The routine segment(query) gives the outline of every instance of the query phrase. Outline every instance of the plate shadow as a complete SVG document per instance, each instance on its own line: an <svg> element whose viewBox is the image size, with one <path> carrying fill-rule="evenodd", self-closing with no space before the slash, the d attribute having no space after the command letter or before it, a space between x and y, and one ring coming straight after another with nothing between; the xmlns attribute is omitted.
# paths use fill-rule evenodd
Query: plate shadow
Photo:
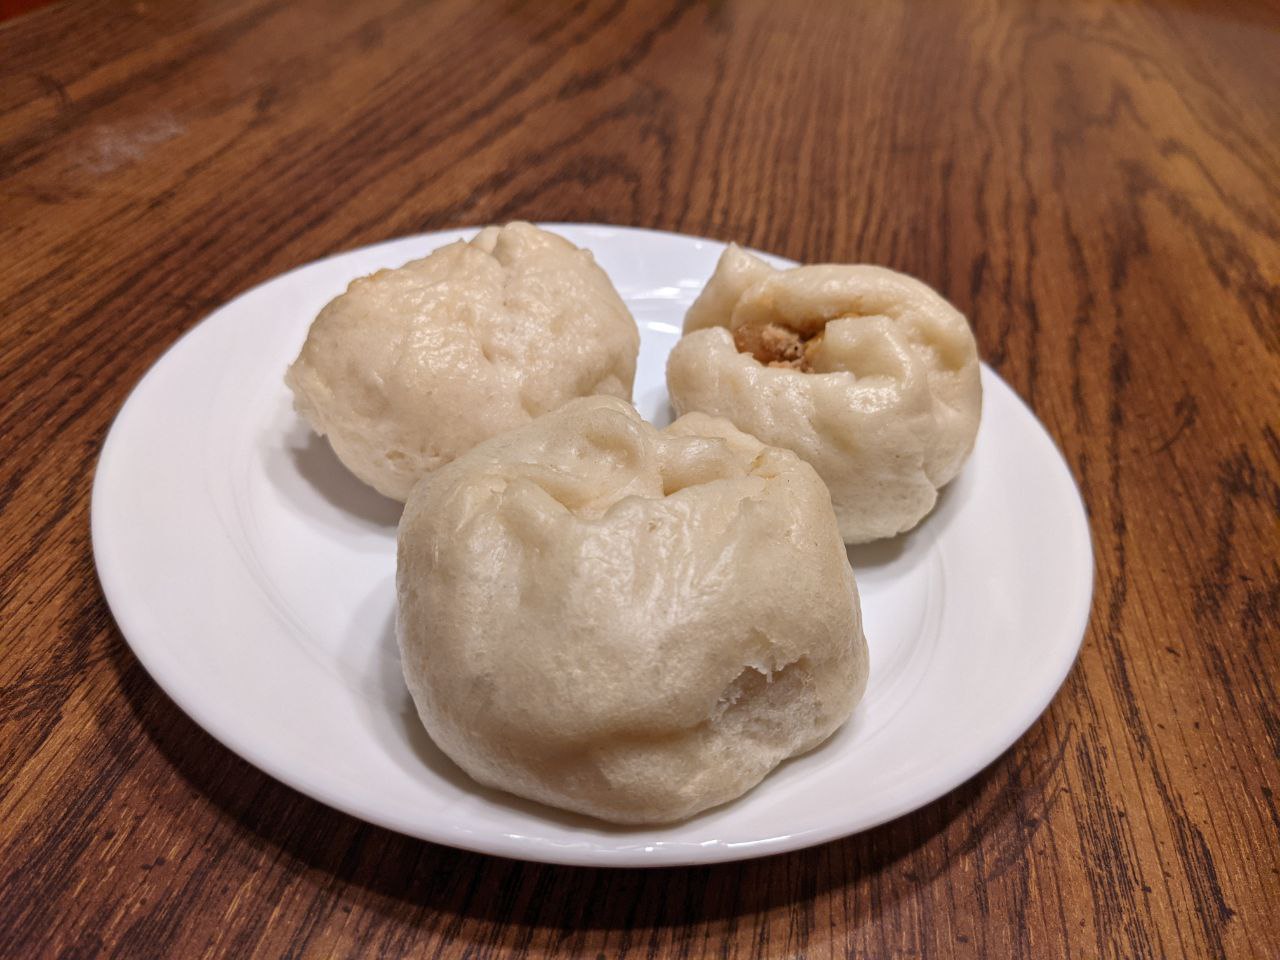
<svg viewBox="0 0 1280 960"><path fill-rule="evenodd" d="M398 502L383 496L353 475L341 462L326 439L308 431L306 440L300 445L291 445L288 449L290 459L298 474L330 504L354 517L376 526L396 527L404 506Z"/></svg>

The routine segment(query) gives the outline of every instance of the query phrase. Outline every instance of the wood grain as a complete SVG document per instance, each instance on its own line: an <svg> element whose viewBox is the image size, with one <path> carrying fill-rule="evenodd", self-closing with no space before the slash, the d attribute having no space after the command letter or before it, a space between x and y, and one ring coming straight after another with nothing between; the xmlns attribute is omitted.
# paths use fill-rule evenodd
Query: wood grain
<svg viewBox="0 0 1280 960"><path fill-rule="evenodd" d="M243 0L176 5L84 1L51 5L0 26L0 611L0 957L583 957L1280 958L1280 303L1280 14L1273 4L1174 0L777 3L760 0L528 3ZM1015 747L976 779L918 813L851 839L762 862L655 872L562 869L479 857L405 839L337 814L268 779L213 742L158 691L125 647L98 591L90 554L88 507L94 461L112 415L149 364L214 306L281 271L325 254L411 232L517 218L629 223L734 239L803 260L867 260L911 272L934 284L972 317L983 355L1019 391L1062 446L1089 506L1097 559L1096 605L1080 661L1049 711Z"/></svg>

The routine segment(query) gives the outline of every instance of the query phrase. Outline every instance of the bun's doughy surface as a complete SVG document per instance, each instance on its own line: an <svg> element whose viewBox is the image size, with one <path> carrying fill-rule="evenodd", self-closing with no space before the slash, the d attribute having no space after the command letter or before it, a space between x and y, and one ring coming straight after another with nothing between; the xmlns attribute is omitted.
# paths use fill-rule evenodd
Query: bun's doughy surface
<svg viewBox="0 0 1280 960"><path fill-rule="evenodd" d="M672 407L679 413L699 411L725 418L767 444L790 449L812 465L828 486L844 540L853 544L894 535L915 526L935 505L938 489L955 477L973 447L981 413L981 389L976 344L965 318L926 284L899 273L871 265L812 265L780 271L731 245L686 317L685 332L668 359L667 378Z"/></svg>
<svg viewBox="0 0 1280 960"><path fill-rule="evenodd" d="M869 665L855 585L825 487L811 468L790 452L765 446L721 420L695 413L659 432L622 401L601 397L573 401L517 430L484 442L423 479L408 499L398 535L398 631L405 677L425 727L441 749L483 785L622 824L676 821L741 795L784 759L816 747L844 722L863 693Z"/></svg>
<svg viewBox="0 0 1280 960"><path fill-rule="evenodd" d="M458 241L401 267L358 279L320 312L286 378L298 409L318 433L327 436L338 457L353 473L385 495L403 501L417 479L481 442L578 397L602 394L630 399L639 342L637 326L608 278L587 251L525 222L486 228L469 242Z"/></svg>

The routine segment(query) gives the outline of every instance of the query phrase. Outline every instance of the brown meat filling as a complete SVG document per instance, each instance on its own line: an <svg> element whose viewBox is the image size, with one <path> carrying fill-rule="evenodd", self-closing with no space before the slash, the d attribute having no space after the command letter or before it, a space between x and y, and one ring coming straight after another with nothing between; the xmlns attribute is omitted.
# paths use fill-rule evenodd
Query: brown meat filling
<svg viewBox="0 0 1280 960"><path fill-rule="evenodd" d="M768 366L794 369L803 372L812 372L814 356L823 339L823 330L809 336L778 323L769 323L762 326L743 326L733 331L735 344L740 352L750 353L760 362Z"/></svg>

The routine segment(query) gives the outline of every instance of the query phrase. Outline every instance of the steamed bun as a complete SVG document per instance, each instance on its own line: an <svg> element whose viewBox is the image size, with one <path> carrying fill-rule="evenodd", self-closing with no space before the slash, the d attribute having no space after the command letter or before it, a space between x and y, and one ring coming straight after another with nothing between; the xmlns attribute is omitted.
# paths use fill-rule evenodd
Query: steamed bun
<svg viewBox="0 0 1280 960"><path fill-rule="evenodd" d="M926 284L897 272L871 265L811 265L780 271L731 245L702 293L687 312L684 335L670 354L666 375L672 406L679 413L699 411L725 418L767 444L792 450L812 466L828 487L844 541L858 543L894 535L915 526L935 505L938 490L956 475L973 447L980 418L981 390L976 344L965 318Z"/></svg>
<svg viewBox="0 0 1280 960"><path fill-rule="evenodd" d="M524 423L574 398L599 394L630 398L639 343L637 326L606 275L589 253L560 237L524 222L484 229L469 242L458 241L403 266L358 279L320 312L286 378L298 409L318 433L327 436L338 457L354 474L386 496L404 501L416 480L486 439Z"/></svg>
<svg viewBox="0 0 1280 960"><path fill-rule="evenodd" d="M398 532L398 633L405 677L423 723L438 746L477 781L536 801L620 823L672 822L735 798L756 784L781 761L819 745L844 722L863 693L869 667L856 587L825 488L812 469L790 452L768 447L719 419L690 414L660 432L619 399L578 399L518 430L487 441L426 477L410 495Z"/></svg>

